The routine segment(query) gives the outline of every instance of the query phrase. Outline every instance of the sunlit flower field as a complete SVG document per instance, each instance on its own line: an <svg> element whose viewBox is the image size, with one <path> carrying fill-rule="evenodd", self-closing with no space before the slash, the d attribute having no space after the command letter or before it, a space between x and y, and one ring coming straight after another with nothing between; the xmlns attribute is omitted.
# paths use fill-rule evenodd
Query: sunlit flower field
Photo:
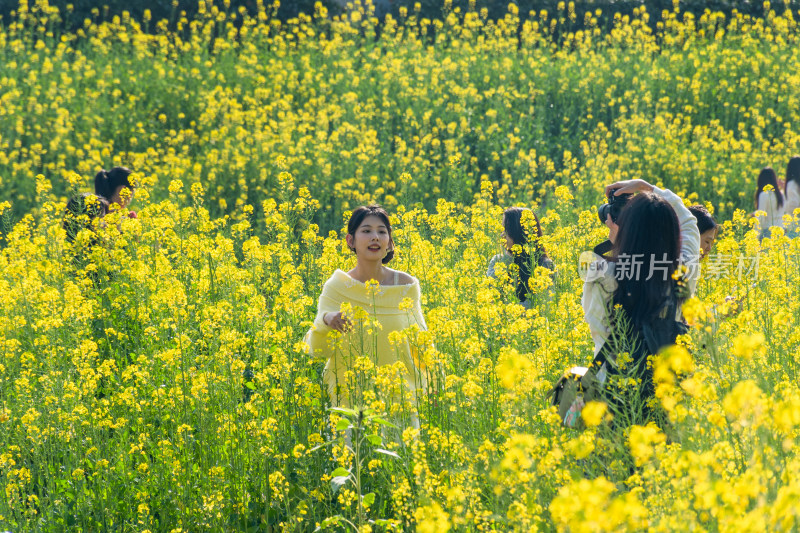
<svg viewBox="0 0 800 533"><path fill-rule="evenodd" d="M571 10L539 14L522 24L514 10L495 23L476 12L451 12L441 21L417 20L412 11L377 28L367 9L353 9L343 21L319 12L281 25L266 6L256 18L209 9L174 29L149 20L150 34L125 17L64 34L52 9L22 3L19 17L0 26L0 203L0 530L19 531L642 531L790 531L800 527L800 242L778 229L761 242L749 216L758 169L770 163L781 172L800 147L800 40L792 13L758 20L707 14L698 20L675 11L618 20L612 31L566 32ZM593 346L582 312L578 256L608 235L595 214L604 184L637 176L680 193L688 203L708 203L724 227L703 269L697 296L683 308L691 333L654 359L656 392L666 423L620 427L602 403L586 406L584 432L563 428L545 395L566 368L590 362ZM304 342L323 283L336 268L350 269L355 259L342 240L349 208L378 200L391 212L397 253L391 265L419 278L428 332L409 331L430 372L430 390L418 401L421 429L391 427L385 422L411 406L386 400L392 373L357 353L350 354L366 381L365 404L352 412L332 411L320 376L324 362L309 357ZM532 309L519 306L507 274L486 278L487 262L500 250L501 214L508 205L527 205L539 214L556 273L541 268L531 275ZM90 189L93 173L120 163L136 170L135 219L114 212L67 244L62 224L67 195ZM658 16L656 32L645 22Z"/></svg>

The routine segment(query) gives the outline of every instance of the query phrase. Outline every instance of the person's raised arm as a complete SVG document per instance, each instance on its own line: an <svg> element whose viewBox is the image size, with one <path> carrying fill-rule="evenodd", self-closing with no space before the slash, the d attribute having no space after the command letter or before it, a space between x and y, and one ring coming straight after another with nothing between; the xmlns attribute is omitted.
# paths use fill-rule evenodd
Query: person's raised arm
<svg viewBox="0 0 800 533"><path fill-rule="evenodd" d="M679 222L681 242L680 251L680 260L688 269L688 276L691 294L695 292L697 281L699 274L699 261L701 240L696 218L684 204L683 200L675 193L667 189L661 189L657 187L653 187L653 193L659 195L667 201L676 213Z"/></svg>
<svg viewBox="0 0 800 533"><path fill-rule="evenodd" d="M684 204L682 199L672 191L656 187L641 179L620 181L606 186L606 194L610 194L613 189L615 195L642 192L651 192L661 197L669 203L675 212L679 222L681 239L680 256L682 262L689 267L689 277L692 293L699 273L697 268L700 252L700 235L696 219Z"/></svg>
<svg viewBox="0 0 800 533"><path fill-rule="evenodd" d="M793 217L795 209L800 208L800 184L795 181L791 181L785 189L786 194L784 201L785 213Z"/></svg>

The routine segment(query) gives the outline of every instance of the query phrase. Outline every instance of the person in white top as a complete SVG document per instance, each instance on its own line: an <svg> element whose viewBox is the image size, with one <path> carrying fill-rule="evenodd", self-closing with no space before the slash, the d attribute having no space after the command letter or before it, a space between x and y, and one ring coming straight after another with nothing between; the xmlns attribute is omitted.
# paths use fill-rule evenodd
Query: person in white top
<svg viewBox="0 0 800 533"><path fill-rule="evenodd" d="M678 300L673 275L682 263L689 268L685 276L691 291L695 287L698 272L697 263L700 251L700 235L696 219L675 193L655 187L643 180L629 180L615 183L606 187L606 194L622 195L636 193L623 209L615 223L609 214L606 221L610 242L595 248L594 261L585 265L582 305L594 344L594 356L598 356L612 333L614 306L618 304L633 327L637 327L653 319L663 311L667 302ZM605 381L605 363L596 376L601 383Z"/></svg>
<svg viewBox="0 0 800 533"><path fill-rule="evenodd" d="M800 208L800 156L795 155L791 158L787 166L785 181L785 196L784 213L794 218L787 227L787 232L796 237L800 232L800 221L798 221L799 213L795 217L795 210Z"/></svg>
<svg viewBox="0 0 800 533"><path fill-rule="evenodd" d="M761 213L757 214L758 224L761 239L770 235L769 228L774 226L783 227L783 214L784 200L783 195L778 188L777 177L775 170L768 166L762 169L758 177L757 186L755 197L756 211ZM771 186L770 190L764 189Z"/></svg>

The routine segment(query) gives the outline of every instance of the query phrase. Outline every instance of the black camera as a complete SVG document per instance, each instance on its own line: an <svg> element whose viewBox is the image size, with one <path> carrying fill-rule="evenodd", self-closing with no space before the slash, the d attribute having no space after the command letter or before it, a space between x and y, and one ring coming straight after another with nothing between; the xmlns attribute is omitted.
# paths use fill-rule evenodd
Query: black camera
<svg viewBox="0 0 800 533"><path fill-rule="evenodd" d="M607 196L608 202L598 207L598 216L602 224L606 222L608 215L611 216L612 221L616 223L618 217L622 210L633 196L632 194L622 194L618 196L614 196L617 189L612 189Z"/></svg>

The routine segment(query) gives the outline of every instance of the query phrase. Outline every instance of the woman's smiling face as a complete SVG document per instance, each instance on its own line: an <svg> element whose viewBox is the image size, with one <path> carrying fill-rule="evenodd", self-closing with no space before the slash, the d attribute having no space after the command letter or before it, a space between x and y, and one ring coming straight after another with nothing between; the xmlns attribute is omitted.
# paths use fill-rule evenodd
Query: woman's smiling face
<svg viewBox="0 0 800 533"><path fill-rule="evenodd" d="M347 235L347 243L349 247L355 249L356 256L360 259L373 260L381 261L392 248L393 245L389 229L379 217L372 215L365 217L353 235Z"/></svg>

